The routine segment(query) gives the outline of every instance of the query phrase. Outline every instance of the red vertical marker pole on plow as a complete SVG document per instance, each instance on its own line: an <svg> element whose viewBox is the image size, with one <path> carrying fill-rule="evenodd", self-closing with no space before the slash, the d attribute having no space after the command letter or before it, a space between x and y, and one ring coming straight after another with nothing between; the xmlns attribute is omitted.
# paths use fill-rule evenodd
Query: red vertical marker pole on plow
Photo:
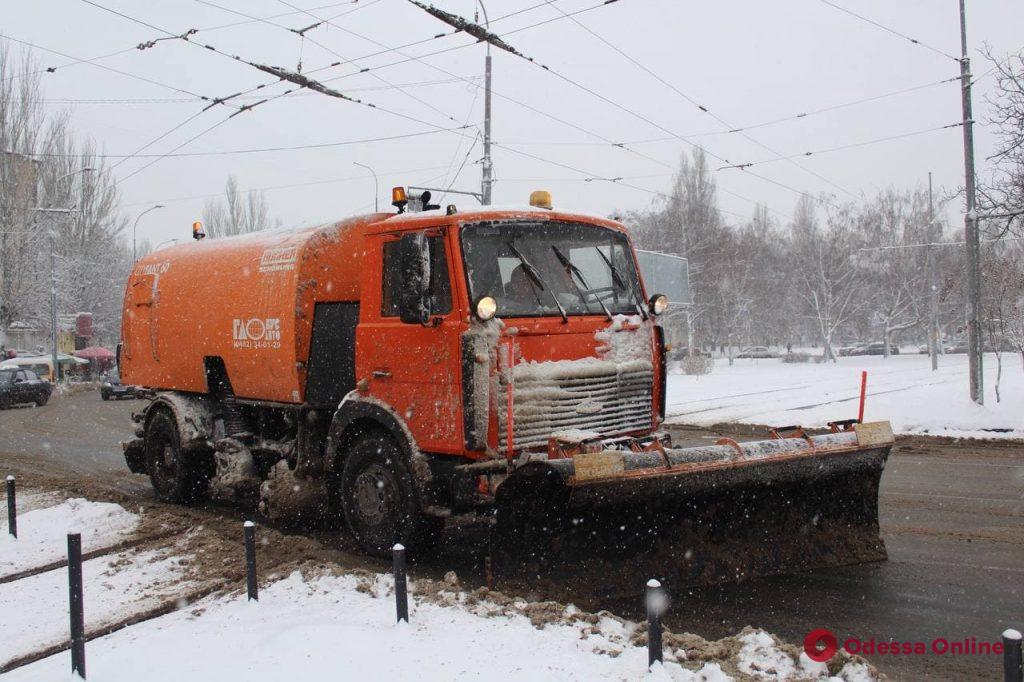
<svg viewBox="0 0 1024 682"><path fill-rule="evenodd" d="M858 418L858 423L863 423L864 418L864 414L866 394L867 371L862 371L861 378L861 383Z"/></svg>

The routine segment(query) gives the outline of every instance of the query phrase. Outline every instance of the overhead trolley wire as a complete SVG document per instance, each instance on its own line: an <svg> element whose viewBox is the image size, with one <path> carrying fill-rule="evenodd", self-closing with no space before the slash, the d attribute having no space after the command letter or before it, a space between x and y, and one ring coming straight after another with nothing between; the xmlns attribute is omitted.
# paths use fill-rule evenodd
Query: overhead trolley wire
<svg viewBox="0 0 1024 682"><path fill-rule="evenodd" d="M512 54L550 73L563 81L640 120L693 147L702 149L710 156L727 165L731 165L732 161L663 126L642 113L637 112L616 101L530 57L512 48L498 36L472 23L481 40L489 42L494 46ZM465 24L471 23L464 19L432 7L428 9L415 0L407 0L419 6L446 23L452 20L439 15L446 15ZM746 171L752 176L802 196L807 192L750 171ZM762 203L749 199L745 199L756 204Z"/></svg>
<svg viewBox="0 0 1024 682"><path fill-rule="evenodd" d="M316 19L317 23L302 31L301 38L322 49L336 57L343 60L348 58L323 43L305 35L306 31L320 25L329 25L328 21L288 3L282 2L287 6ZM441 115L450 121L457 122L454 117L431 103L410 93L376 73L371 73L374 78L387 85L396 88L403 94L424 106ZM267 20L262 20L237 10L219 5L209 0L194 0L199 3L241 16L251 18L271 26L295 33L295 31L286 26Z"/></svg>
<svg viewBox="0 0 1024 682"><path fill-rule="evenodd" d="M928 44L883 24L855 12L835 3L830 0L818 0L826 5L885 31L954 61L960 64L960 58L938 48Z"/></svg>
<svg viewBox="0 0 1024 682"><path fill-rule="evenodd" d="M584 24L574 17L570 17L573 23L614 51L641 70L697 108L701 112L710 116L723 125L737 133L742 137L781 159L786 159L794 166L833 187L856 198L856 194L819 173L805 167L751 136L742 129L736 128L706 106L694 99L657 73L604 37ZM565 11L558 7L550 0L550 5L564 15Z"/></svg>
<svg viewBox="0 0 1024 682"><path fill-rule="evenodd" d="M886 142L899 140L924 134L944 130L962 127L964 122L956 122L950 124L904 133L869 140L799 153L789 157L769 159L760 161L735 164L721 167L715 170L736 169L745 169L757 165L761 165L787 159L805 157L873 145Z"/></svg>

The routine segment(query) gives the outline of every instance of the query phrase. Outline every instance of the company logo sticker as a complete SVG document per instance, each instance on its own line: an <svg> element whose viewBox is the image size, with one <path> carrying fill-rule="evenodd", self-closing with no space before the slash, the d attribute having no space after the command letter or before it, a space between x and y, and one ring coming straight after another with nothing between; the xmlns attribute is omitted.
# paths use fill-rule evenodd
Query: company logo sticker
<svg viewBox="0 0 1024 682"><path fill-rule="evenodd" d="M1004 655L1004 646L1002 641L987 641L971 636L957 638L937 637L929 641L921 640L902 640L895 638L882 639L874 637L863 639L853 636L842 641L843 650L852 655L909 655L964 656L987 655ZM804 640L804 651L811 660L818 662L826 662L839 650L839 644L835 634L828 629L818 628L808 633Z"/></svg>
<svg viewBox="0 0 1024 682"><path fill-rule="evenodd" d="M171 261L162 261L164 262L146 264L137 266L134 270L134 274L139 275L159 275L167 272L171 266Z"/></svg>
<svg viewBox="0 0 1024 682"><path fill-rule="evenodd" d="M287 247L272 248L264 251L261 257L259 271L262 273L269 272L294 270L297 258L298 246L289 246Z"/></svg>
<svg viewBox="0 0 1024 682"><path fill-rule="evenodd" d="M829 629L819 628L808 633L804 640L804 648L805 652L810 659L816 662L825 662L831 659L838 649L838 642L836 636Z"/></svg>
<svg viewBox="0 0 1024 682"><path fill-rule="evenodd" d="M281 344L281 327L279 318L250 318L248 319L233 319L232 324L232 332L233 344L235 348L252 348L256 349L267 348L278 349Z"/></svg>

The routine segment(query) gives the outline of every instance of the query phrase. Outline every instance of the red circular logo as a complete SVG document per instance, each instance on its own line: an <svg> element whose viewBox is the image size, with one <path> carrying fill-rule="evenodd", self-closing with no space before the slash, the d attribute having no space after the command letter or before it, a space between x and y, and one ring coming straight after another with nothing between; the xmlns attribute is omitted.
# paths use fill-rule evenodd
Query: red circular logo
<svg viewBox="0 0 1024 682"><path fill-rule="evenodd" d="M827 629L820 628L811 631L806 636L804 640L804 649L809 658L817 662L826 662L838 651L838 643L834 633Z"/></svg>

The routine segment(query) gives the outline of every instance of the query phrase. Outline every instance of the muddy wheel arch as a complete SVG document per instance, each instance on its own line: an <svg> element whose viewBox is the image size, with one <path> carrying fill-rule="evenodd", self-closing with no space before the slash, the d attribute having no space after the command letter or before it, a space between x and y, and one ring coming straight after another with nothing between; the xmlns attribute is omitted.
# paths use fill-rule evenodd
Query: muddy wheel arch
<svg viewBox="0 0 1024 682"><path fill-rule="evenodd" d="M330 481L336 481L341 474L348 448L362 435L369 430L378 429L391 438L396 444L413 476L417 494L423 507L427 506L426 489L432 478L431 471L425 457L418 449L408 427L400 417L386 404L371 398L350 398L343 401L334 413L329 430L325 451L325 477Z"/></svg>
<svg viewBox="0 0 1024 682"><path fill-rule="evenodd" d="M211 400L205 396L178 393L164 392L158 394L146 409L143 423L147 427L155 414L162 409L170 412L178 426L180 441L184 450L191 450L201 448L212 448L211 440L213 436L214 412Z"/></svg>

